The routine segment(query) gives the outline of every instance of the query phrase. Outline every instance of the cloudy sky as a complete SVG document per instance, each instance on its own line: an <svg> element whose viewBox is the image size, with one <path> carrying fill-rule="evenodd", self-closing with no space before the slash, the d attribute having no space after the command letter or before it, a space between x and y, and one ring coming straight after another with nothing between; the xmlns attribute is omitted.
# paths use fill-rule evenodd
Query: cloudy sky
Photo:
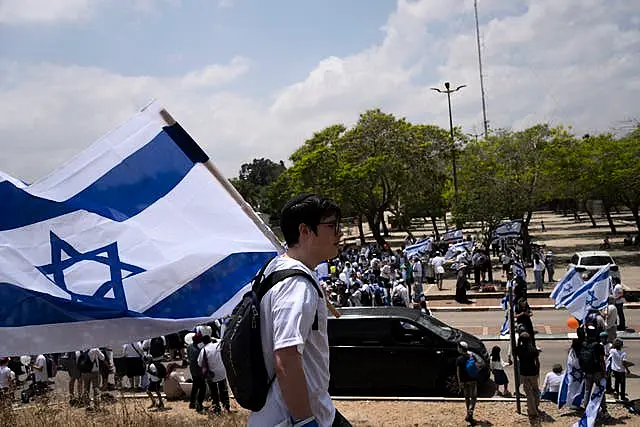
<svg viewBox="0 0 640 427"><path fill-rule="evenodd" d="M32 182L56 168L153 99L160 101L202 145L227 176L236 176L240 165L258 156L284 160L315 131L334 123L354 124L360 113L375 106L417 122L448 126L446 98L428 89L446 82L469 85L453 96L454 122L467 133L481 132L482 119L473 8L473 0L83 0L0 0L0 170ZM640 119L640 2L625 0L479 0L488 117L491 127L520 128L541 122L572 125L576 133L612 131L628 119Z"/></svg>

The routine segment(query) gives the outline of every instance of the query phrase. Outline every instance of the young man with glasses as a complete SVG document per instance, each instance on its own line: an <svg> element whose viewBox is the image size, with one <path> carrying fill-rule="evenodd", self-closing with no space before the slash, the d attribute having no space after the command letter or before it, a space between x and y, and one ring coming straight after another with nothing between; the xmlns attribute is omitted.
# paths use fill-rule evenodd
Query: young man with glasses
<svg viewBox="0 0 640 427"><path fill-rule="evenodd" d="M302 276L294 276L277 283L265 294L260 303L262 349L268 374L275 377L263 409L250 415L248 426L284 426L309 427L348 426L352 425L335 409L328 393L329 379L329 350L327 332L327 305L318 283L312 283ZM333 200L312 194L297 196L287 202L281 212L280 226L288 248L287 252L271 261L264 273L265 277L274 271L293 268L301 270L315 277L313 270L320 262L337 256L341 235L341 210Z"/></svg>

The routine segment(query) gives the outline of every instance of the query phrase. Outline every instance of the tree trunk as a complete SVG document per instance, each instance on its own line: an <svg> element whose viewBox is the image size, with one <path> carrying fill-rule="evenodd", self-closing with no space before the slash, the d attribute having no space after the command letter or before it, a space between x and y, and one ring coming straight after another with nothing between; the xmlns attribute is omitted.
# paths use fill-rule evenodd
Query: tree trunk
<svg viewBox="0 0 640 427"><path fill-rule="evenodd" d="M592 213L588 206L588 205L587 201L584 202L585 210L592 224L593 229L594 228L598 226L597 225Z"/></svg>
<svg viewBox="0 0 640 427"><path fill-rule="evenodd" d="M386 223L384 216L384 212L383 211L380 215L380 219L383 233L384 237L388 237L389 235L389 230ZM404 228L404 224L400 223L399 223L402 228Z"/></svg>
<svg viewBox="0 0 640 427"><path fill-rule="evenodd" d="M575 198L572 203L574 220L578 222L581 222L581 218L579 212L579 204L577 200Z"/></svg>
<svg viewBox="0 0 640 427"><path fill-rule="evenodd" d="M358 224L359 238L362 246L363 245L364 246L366 242L365 240L365 236L362 223L362 216L360 213L357 218L358 222Z"/></svg>
<svg viewBox="0 0 640 427"><path fill-rule="evenodd" d="M447 215L445 211L443 218L445 228L445 232L448 231L449 227L448 229L447 219Z"/></svg>
<svg viewBox="0 0 640 427"><path fill-rule="evenodd" d="M387 243L383 237L380 232L380 219L377 212L375 213L371 213L367 214L367 220L375 241L382 247Z"/></svg>
<svg viewBox="0 0 640 427"><path fill-rule="evenodd" d="M436 240L440 240L439 230L438 230L436 217L435 216L431 216L431 220L433 228L435 234L435 238Z"/></svg>
<svg viewBox="0 0 640 427"><path fill-rule="evenodd" d="M617 234L617 231L614 223L611 216L610 207L609 203L604 200L603 201L603 206L608 223L612 234Z"/></svg>

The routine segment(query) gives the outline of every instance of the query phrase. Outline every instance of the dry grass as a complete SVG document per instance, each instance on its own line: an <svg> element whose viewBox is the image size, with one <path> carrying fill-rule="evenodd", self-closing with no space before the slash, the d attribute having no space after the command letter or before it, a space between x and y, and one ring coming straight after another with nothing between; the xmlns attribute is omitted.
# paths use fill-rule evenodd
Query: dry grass
<svg viewBox="0 0 640 427"><path fill-rule="evenodd" d="M237 427L246 425L247 415L245 411L234 410L231 414L216 416L209 414L198 414L188 408L188 402L164 402L169 409L161 411L148 409L149 399L119 399L116 403L103 405L99 411L89 411L83 408L74 408L61 401L41 401L12 408L0 409L0 426L31 427L80 427L99 426L122 427L185 427L208 426Z"/></svg>

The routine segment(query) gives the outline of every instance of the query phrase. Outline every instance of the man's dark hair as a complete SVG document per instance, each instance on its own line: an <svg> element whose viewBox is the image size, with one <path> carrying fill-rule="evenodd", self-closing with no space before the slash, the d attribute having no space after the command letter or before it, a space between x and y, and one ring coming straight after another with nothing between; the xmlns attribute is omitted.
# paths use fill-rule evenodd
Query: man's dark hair
<svg viewBox="0 0 640 427"><path fill-rule="evenodd" d="M205 345L211 342L211 337L208 335L204 335L202 338L202 343L206 344Z"/></svg>
<svg viewBox="0 0 640 427"><path fill-rule="evenodd" d="M318 225L322 220L334 215L339 222L341 217L341 212L336 202L331 199L313 194L301 194L289 200L284 206L281 212L280 221L280 227L285 239L287 246L291 247L297 244L299 239L299 224L306 224L316 235Z"/></svg>

